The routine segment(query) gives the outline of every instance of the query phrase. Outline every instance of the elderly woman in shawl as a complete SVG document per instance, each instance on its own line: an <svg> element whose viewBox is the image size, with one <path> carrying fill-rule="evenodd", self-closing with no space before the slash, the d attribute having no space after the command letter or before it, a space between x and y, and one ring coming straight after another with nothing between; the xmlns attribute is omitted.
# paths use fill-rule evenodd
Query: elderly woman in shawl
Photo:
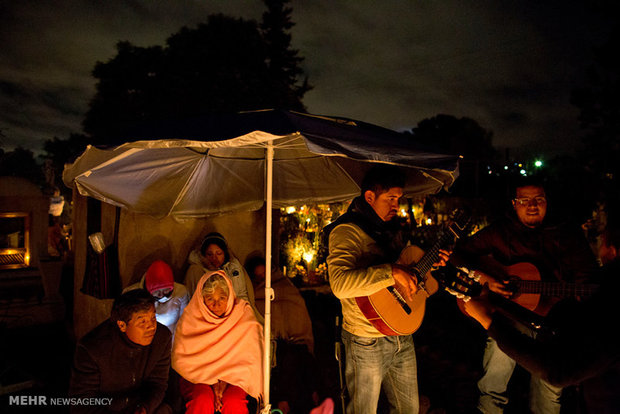
<svg viewBox="0 0 620 414"><path fill-rule="evenodd" d="M198 283L197 287L177 326L172 353L172 366L181 376L181 392L186 402L186 413L212 413L219 410L222 414L233 413L248 413L246 394L258 399L262 391L262 328L247 301L236 298L231 282L224 271L218 270L204 274Z"/></svg>

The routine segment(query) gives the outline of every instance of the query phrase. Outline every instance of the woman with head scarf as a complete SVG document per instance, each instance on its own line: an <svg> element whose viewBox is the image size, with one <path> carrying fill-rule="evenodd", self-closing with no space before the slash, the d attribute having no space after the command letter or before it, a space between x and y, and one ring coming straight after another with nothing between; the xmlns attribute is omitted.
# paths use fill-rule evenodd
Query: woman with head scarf
<svg viewBox="0 0 620 414"><path fill-rule="evenodd" d="M181 392L186 402L187 414L219 411L223 414L234 413L248 413L246 395L259 399L263 386L262 355L263 343L262 328L247 301L236 297L231 282L222 270L205 273L198 283L197 288L177 326L172 354L172 368L181 375Z"/></svg>
<svg viewBox="0 0 620 414"><path fill-rule="evenodd" d="M254 308L254 293L251 282L247 274L237 258L232 254L225 239L220 233L213 232L206 235L201 245L200 249L193 250L190 254L188 260L190 265L185 277L184 283L191 295L196 289L198 282L204 273L208 271L223 270L232 283L235 294L238 298L247 300Z"/></svg>

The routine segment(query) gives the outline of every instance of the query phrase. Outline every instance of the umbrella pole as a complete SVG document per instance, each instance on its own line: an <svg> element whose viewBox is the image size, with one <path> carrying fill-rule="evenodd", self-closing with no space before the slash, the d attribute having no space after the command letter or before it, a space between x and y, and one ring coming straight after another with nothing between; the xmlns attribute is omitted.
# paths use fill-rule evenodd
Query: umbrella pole
<svg viewBox="0 0 620 414"><path fill-rule="evenodd" d="M265 294L264 355L264 402L263 413L269 413L271 409L269 389L270 389L271 349L271 300L273 300L273 291L271 286L272 237L272 203L273 181L273 159L274 155L273 142L269 140L266 153L266 182L267 186L266 191L266 247L265 262L266 266L265 283Z"/></svg>

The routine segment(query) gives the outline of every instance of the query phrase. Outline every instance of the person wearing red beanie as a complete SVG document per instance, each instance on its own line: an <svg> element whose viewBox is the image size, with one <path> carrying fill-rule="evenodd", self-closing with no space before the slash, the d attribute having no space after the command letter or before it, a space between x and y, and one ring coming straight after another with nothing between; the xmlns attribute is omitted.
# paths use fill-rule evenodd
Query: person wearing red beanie
<svg viewBox="0 0 620 414"><path fill-rule="evenodd" d="M156 260L150 266L140 281L126 288L123 292L136 289L145 289L156 299L155 303L156 315L157 321L168 327L173 335L173 340L177 323L185 307L189 301L189 295L185 285L174 282L174 276L171 268L164 260Z"/></svg>

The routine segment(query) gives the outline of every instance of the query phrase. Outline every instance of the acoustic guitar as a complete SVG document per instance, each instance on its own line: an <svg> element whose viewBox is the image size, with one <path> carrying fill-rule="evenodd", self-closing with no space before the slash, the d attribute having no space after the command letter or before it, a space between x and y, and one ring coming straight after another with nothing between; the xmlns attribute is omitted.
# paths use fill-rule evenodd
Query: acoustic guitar
<svg viewBox="0 0 620 414"><path fill-rule="evenodd" d="M501 275L498 279L503 279L508 281L508 289L513 293L509 299L521 306L542 316L547 316L551 308L559 301L566 298L573 298L586 297L591 295L598 290L598 285L594 284L577 283L556 281L545 281L541 280L541 274L538 268L532 263L522 262L507 266L503 266L496 262L494 263L495 273L483 270L492 276Z"/></svg>
<svg viewBox="0 0 620 414"><path fill-rule="evenodd" d="M418 288L411 301L405 298L401 286L395 285L383 289L369 296L357 297L355 299L358 306L368 321L380 332L387 336L406 335L415 332L421 325L425 311L426 299L439 289L439 284L431 273L432 266L439 258L439 250L453 244L457 238L461 237L465 227L469 220L462 211L458 211L453 214L451 223L429 250L425 252L417 246L409 246L402 251L397 263L406 266L415 279Z"/></svg>
<svg viewBox="0 0 620 414"><path fill-rule="evenodd" d="M455 267L452 263L448 262L446 266L440 267L432 272L433 276L440 281L445 290L457 297L457 304L460 310L467 316L469 316L464 307L464 303L472 298L478 297L484 292L489 302L510 319L524 326L529 328L532 333L538 334L553 335L554 331L552 325L542 316L497 293L487 290L485 291L480 283L474 279L473 274L466 269Z"/></svg>

